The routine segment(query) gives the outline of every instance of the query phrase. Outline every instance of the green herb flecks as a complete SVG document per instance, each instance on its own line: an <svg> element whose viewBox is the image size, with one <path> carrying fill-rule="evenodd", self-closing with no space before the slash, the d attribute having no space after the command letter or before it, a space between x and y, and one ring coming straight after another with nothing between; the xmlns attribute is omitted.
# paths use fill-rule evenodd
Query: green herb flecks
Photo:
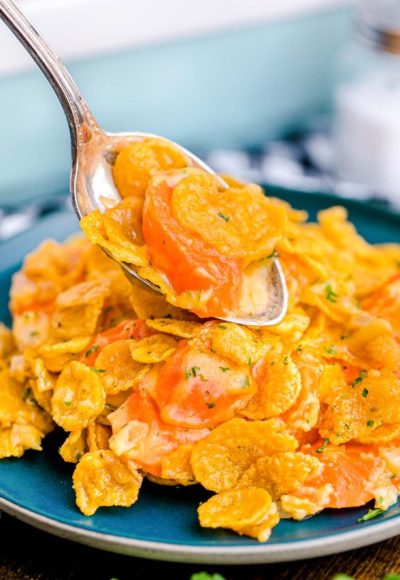
<svg viewBox="0 0 400 580"><path fill-rule="evenodd" d="M227 215L221 212L218 212L218 216L225 221L228 222L230 221L230 216Z"/></svg>
<svg viewBox="0 0 400 580"><path fill-rule="evenodd" d="M318 453L322 453L325 449L328 444L329 442L330 444L330 440L329 438L325 438L322 444L319 448L315 450L317 454Z"/></svg>
<svg viewBox="0 0 400 580"><path fill-rule="evenodd" d="M193 377L194 378L199 375L200 367L196 366L194 366L187 370L186 370L185 374L186 380L188 380ZM205 380L203 376L201 376L202 380Z"/></svg>
<svg viewBox="0 0 400 580"><path fill-rule="evenodd" d="M361 370L359 375L358 376L351 384L354 389L358 384L359 384L365 379L367 375L367 371L365 370Z"/></svg>
<svg viewBox="0 0 400 580"><path fill-rule="evenodd" d="M100 346L95 344L96 345L91 346L85 353L85 356L86 358L92 356L90 355L96 352L100 349Z"/></svg>
<svg viewBox="0 0 400 580"><path fill-rule="evenodd" d="M327 300L332 303L336 303L337 302L338 294L335 292L330 284L327 284L325 287L325 295Z"/></svg>
<svg viewBox="0 0 400 580"><path fill-rule="evenodd" d="M329 348L326 347L325 349L327 354L330 355L334 355L335 353L335 348L334 346L330 346Z"/></svg>
<svg viewBox="0 0 400 580"><path fill-rule="evenodd" d="M383 513L383 510L380 508L376 508L374 509L369 509L367 513L363 516L357 519L357 522L361 523L362 522L368 521L375 518Z"/></svg>
<svg viewBox="0 0 400 580"><path fill-rule="evenodd" d="M201 572L195 573L191 575L189 580L225 580L225 577L217 573L210 574L210 573L203 571Z"/></svg>

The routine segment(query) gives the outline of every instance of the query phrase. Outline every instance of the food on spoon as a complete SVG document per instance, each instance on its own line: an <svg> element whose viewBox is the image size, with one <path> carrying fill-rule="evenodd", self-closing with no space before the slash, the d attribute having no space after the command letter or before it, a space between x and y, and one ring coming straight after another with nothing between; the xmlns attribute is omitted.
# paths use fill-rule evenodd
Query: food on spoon
<svg viewBox="0 0 400 580"><path fill-rule="evenodd" d="M121 260L136 268L140 275L159 286L171 304L190 310L202 318L228 316L237 313L244 318L256 313L262 314L268 299L268 289L266 281L276 245L285 233L286 213L282 206L267 198L259 186L237 184L224 188L216 177L198 169L186 167L182 153L166 141L153 139L125 146L118 155L113 170L114 181L125 200L103 213L97 210L80 220L82 227L89 239L105 248L117 260Z"/></svg>

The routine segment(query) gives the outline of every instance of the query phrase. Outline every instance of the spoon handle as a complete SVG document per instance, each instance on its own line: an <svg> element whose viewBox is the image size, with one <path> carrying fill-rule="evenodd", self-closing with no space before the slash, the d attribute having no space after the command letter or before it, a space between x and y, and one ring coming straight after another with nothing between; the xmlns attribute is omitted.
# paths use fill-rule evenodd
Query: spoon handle
<svg viewBox="0 0 400 580"><path fill-rule="evenodd" d="M87 106L77 86L69 73L61 61L38 33L13 0L0 0L0 17L23 45L48 79L62 106L67 118L70 130L73 153L79 145L89 141L93 132L99 130L98 126Z"/></svg>

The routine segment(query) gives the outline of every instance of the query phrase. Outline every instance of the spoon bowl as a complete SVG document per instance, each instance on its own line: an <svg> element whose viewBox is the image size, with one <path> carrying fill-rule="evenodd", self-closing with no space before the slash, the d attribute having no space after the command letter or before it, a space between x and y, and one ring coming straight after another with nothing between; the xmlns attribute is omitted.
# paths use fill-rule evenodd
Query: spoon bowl
<svg viewBox="0 0 400 580"><path fill-rule="evenodd" d="M61 102L68 121L71 136L72 160L70 187L74 209L79 219L97 209L103 211L119 202L121 197L114 183L112 175L112 166L120 149L129 143L150 138L164 139L178 149L186 156L189 166L201 169L216 176L214 171L195 155L178 144L157 135L142 132L122 133L107 133L100 128L86 104L78 88L66 68L12 0L0 0L0 17L25 47L46 76ZM285 279L278 258L273 258L265 278L267 300L261 312L222 318L220 319L245 325L264 326L276 324L286 315L288 300ZM135 284L141 284L154 292L161 293L160 288L142 277L126 263L118 262L130 281ZM222 187L227 187L226 183L216 175Z"/></svg>

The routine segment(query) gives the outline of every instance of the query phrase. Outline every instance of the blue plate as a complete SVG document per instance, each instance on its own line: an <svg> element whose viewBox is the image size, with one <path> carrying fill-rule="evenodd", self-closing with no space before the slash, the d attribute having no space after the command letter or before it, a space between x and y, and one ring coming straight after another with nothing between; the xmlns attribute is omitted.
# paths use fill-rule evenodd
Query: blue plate
<svg viewBox="0 0 400 580"><path fill-rule="evenodd" d="M0 462L0 505L6 512L49 532L96 547L127 554L171 561L234 564L286 561L330 554L374 543L400 533L400 506L394 506L377 518L368 522L357 523L357 519L366 512L366 508L328 511L302 522L283 520L273 531L270 541L264 544L222 530L212 531L200 528L197 522L196 507L209 495L197 486L186 488L162 487L146 482L137 503L130 508L102 508L92 517L83 517L75 506L71 482L72 468L58 457L57 449L65 435L58 431L46 438L43 453L29 452L21 459L8 459ZM52 237L61 240L77 229L76 217L68 213L61 213L44 219L35 228L0 247L0 318L9 323L7 301L11 274L20 267L23 256L45 238ZM372 242L400 242L400 215L391 213L377 205L354 202L345 202L351 218L365 237ZM315 194L310 195L278 192L295 206L307 209L313 218L317 210L338 203L337 198Z"/></svg>

